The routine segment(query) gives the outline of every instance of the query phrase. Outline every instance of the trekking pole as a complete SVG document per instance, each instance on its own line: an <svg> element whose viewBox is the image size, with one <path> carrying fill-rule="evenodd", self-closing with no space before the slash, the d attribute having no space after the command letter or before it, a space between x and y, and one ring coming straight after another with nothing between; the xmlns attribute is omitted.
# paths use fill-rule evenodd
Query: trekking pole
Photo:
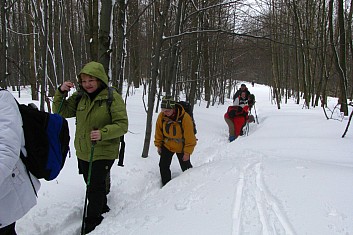
<svg viewBox="0 0 353 235"><path fill-rule="evenodd" d="M250 126L249 127L249 122L247 122L246 125L246 136L250 135L249 134L249 130Z"/></svg>
<svg viewBox="0 0 353 235"><path fill-rule="evenodd" d="M259 124L257 115L256 110L255 104L254 102L254 107L256 120L257 124Z"/></svg>
<svg viewBox="0 0 353 235"><path fill-rule="evenodd" d="M118 166L124 167L124 163L123 165L124 160L125 146L125 144L124 135L120 137L120 148L119 155Z"/></svg>
<svg viewBox="0 0 353 235"><path fill-rule="evenodd" d="M68 94L66 91L62 96L62 99L59 106L57 113L59 114L62 108L64 101Z"/></svg>
<svg viewBox="0 0 353 235"><path fill-rule="evenodd" d="M96 142L97 141L91 141L91 152L90 156L89 165L88 173L86 187L86 193L85 197L84 208L82 222L81 231L81 235L83 235L86 233L84 232L85 222L84 224L87 208L88 194L90 183L92 168L93 157L94 153L94 149ZM97 128L94 128L94 130L97 130Z"/></svg>

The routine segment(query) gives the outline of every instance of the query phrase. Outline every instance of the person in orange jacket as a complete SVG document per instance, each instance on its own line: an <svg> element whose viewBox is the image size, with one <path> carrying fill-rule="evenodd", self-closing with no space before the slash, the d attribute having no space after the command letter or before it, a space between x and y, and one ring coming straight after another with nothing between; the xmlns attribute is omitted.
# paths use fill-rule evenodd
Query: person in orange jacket
<svg viewBox="0 0 353 235"><path fill-rule="evenodd" d="M161 111L157 119L154 144L157 148L157 151L160 156L160 160L159 164L161 177L163 186L171 180L171 174L170 167L174 153L177 155L182 171L192 168L192 165L190 161L190 157L193 152L196 145L196 137L194 133L194 128L192 119L188 113L184 110L183 106L179 104L170 96L166 96L162 99L161 106Z"/></svg>

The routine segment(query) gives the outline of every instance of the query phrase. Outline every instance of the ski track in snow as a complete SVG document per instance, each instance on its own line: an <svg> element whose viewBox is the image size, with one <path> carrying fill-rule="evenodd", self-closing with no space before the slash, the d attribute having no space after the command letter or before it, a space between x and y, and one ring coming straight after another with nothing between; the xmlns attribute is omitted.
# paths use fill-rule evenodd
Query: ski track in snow
<svg viewBox="0 0 353 235"><path fill-rule="evenodd" d="M288 219L284 210L281 205L280 201L272 195L265 183L262 168L262 160L268 157L260 153L254 152L248 149L245 152L236 154L235 168L236 168L234 177L236 180L234 185L235 191L233 206L232 225L232 235L251 234L262 234L266 235L281 234L295 235L296 233ZM208 161L203 164L208 164L209 162L225 160L230 157L234 158L233 154L229 154L230 150L230 146L235 142L229 143L225 140L228 134L226 128L216 135L213 139L204 140L204 146L199 147L209 154L207 157ZM249 124L249 136L260 127L256 124ZM250 137L246 136L241 136L234 141L242 141ZM206 143L214 142L215 145L207 147ZM213 146L220 146L216 148Z"/></svg>
<svg viewBox="0 0 353 235"><path fill-rule="evenodd" d="M286 216L286 212L282 208L281 203L270 192L265 183L262 168L262 160L267 157L259 153L248 150L236 156L232 156L230 148L232 143L228 143L227 138L227 130L223 129L211 139L204 139L196 149L196 152L200 151L199 158L194 160L199 164L195 168L205 167L202 171L206 171L206 175L212 175L209 179L205 176L208 181L201 183L186 195L187 195L183 201L174 202L174 210L183 210L190 209L192 204L203 199L198 193L203 187L213 183L209 180L220 181L223 178L233 177L234 181L234 190L228 190L235 192L233 196L232 223L229 225L233 235L250 234L262 234L266 235L279 234L295 235L296 234ZM129 192L122 192L118 195L114 194L107 200L116 202L111 211L104 216L106 221L114 220L132 211L151 207L162 207L168 200L162 202L156 205L150 205L145 203L156 194L160 193L160 187L159 182L155 179L159 177L158 172L151 172L145 180L145 185L141 188L138 186L133 186ZM62 235L71 234L75 235L80 234L83 212L81 207L75 207L70 210L71 212L59 220L56 225L47 228L42 226L35 229L41 234L46 235L57 234ZM126 221L116 225L123 230L127 230L129 234L135 234L139 229L147 227L157 223L162 219L154 216L142 218L137 218L132 221ZM211 172L207 164L218 161L224 160L234 162L228 171L224 172L219 175L214 168ZM133 168L127 173L132 176L140 174L141 169ZM250 135L258 128L258 124L250 124ZM116 183L120 188L120 184L129 184L125 178ZM242 141L249 136L238 137L237 141ZM211 141L215 145L208 145ZM185 186L180 185L180 190ZM201 154L207 152L207 156ZM100 231L99 225L96 231Z"/></svg>
<svg viewBox="0 0 353 235"><path fill-rule="evenodd" d="M284 211L283 210L281 204L269 191L265 184L262 173L261 157L258 156L254 157L248 154L245 161L239 169L238 176L238 180L235 186L236 188L236 192L234 197L233 210L233 222L232 235L247 234L262 234L266 235L279 234L285 234L292 235L296 234Z"/></svg>

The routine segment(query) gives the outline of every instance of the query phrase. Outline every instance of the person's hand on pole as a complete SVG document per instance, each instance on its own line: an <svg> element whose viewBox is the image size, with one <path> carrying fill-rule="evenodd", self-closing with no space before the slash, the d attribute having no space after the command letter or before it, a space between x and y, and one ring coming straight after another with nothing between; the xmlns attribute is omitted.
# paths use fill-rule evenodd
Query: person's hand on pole
<svg viewBox="0 0 353 235"><path fill-rule="evenodd" d="M74 87L74 83L70 81L66 81L60 86L60 90L63 92L69 92L71 89L72 88Z"/></svg>
<svg viewBox="0 0 353 235"><path fill-rule="evenodd" d="M93 129L90 134L90 136L92 143L96 143L96 142L101 140L101 134L100 130L96 129Z"/></svg>

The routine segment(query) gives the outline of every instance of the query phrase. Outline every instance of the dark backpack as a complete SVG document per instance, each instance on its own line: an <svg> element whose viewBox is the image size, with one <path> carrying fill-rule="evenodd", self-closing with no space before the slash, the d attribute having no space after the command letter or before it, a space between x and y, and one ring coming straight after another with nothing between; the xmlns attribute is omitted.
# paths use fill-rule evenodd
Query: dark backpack
<svg viewBox="0 0 353 235"><path fill-rule="evenodd" d="M251 109L252 107L255 103L255 95L254 94L250 94L248 98L248 103L250 107Z"/></svg>
<svg viewBox="0 0 353 235"><path fill-rule="evenodd" d="M27 158L21 153L21 158L26 167L33 175L39 179L43 178L48 181L55 179L57 177L64 165L69 148L69 142L70 140L68 124L67 120L62 117L58 114L54 114L38 110L34 105L26 105L17 103L22 117L26 151L27 151Z"/></svg>
<svg viewBox="0 0 353 235"><path fill-rule="evenodd" d="M185 112L189 114L192 119L194 129L194 133L196 136L197 132L196 125L193 115L193 110L189 102L185 101L180 101L176 103L180 105L184 108Z"/></svg>
<svg viewBox="0 0 353 235"><path fill-rule="evenodd" d="M120 148L118 160L118 166L124 167L123 161L124 162L125 145L124 135L120 137ZM108 95L107 106L109 110L109 114L110 112L110 108L114 98L113 95L114 89L117 93L117 89L114 87L108 87ZM78 104L81 99L83 95L83 91L81 90L79 90L75 100L77 109Z"/></svg>

